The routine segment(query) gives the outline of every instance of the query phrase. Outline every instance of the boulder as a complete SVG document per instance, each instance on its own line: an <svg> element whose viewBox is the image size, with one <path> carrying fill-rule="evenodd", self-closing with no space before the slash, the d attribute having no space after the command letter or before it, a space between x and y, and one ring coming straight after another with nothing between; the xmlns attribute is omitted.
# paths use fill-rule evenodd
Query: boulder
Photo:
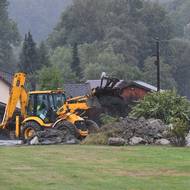
<svg viewBox="0 0 190 190"><path fill-rule="evenodd" d="M158 145L170 145L170 141L166 139L162 139L164 138L160 139L159 139L155 141L155 144Z"/></svg>
<svg viewBox="0 0 190 190"><path fill-rule="evenodd" d="M40 144L39 140L37 136L34 136L30 141L30 143L28 144L33 145L39 145Z"/></svg>
<svg viewBox="0 0 190 190"><path fill-rule="evenodd" d="M129 144L132 145L145 144L147 143L143 138L134 136L135 137L133 137L129 140Z"/></svg>
<svg viewBox="0 0 190 190"><path fill-rule="evenodd" d="M186 146L189 147L190 147L190 131L189 133L186 137Z"/></svg>
<svg viewBox="0 0 190 190"><path fill-rule="evenodd" d="M109 138L108 141L108 145L115 146L123 146L125 144L125 140L122 138L117 138L111 137L113 138Z"/></svg>
<svg viewBox="0 0 190 190"><path fill-rule="evenodd" d="M69 144L79 144L81 142L78 140L79 139L73 138L68 140L64 143Z"/></svg>
<svg viewBox="0 0 190 190"><path fill-rule="evenodd" d="M64 131L62 131L54 129L45 129L47 130L37 132L36 136L31 139L28 144L32 145L36 145L40 144L42 145L59 144L78 144L78 143L77 139L73 136L69 134L65 134Z"/></svg>

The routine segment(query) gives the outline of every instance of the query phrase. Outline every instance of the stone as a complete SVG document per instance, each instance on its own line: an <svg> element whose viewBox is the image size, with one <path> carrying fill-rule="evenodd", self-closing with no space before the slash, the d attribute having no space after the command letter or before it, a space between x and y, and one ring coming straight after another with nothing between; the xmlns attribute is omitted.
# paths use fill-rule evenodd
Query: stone
<svg viewBox="0 0 190 190"><path fill-rule="evenodd" d="M112 137L108 139L108 145L115 146L123 146L125 144L125 140L122 138L118 138Z"/></svg>
<svg viewBox="0 0 190 190"><path fill-rule="evenodd" d="M190 147L190 131L186 137L186 146L189 147Z"/></svg>
<svg viewBox="0 0 190 190"><path fill-rule="evenodd" d="M129 140L129 144L132 145L145 144L147 143L143 138L134 136L135 137L133 137Z"/></svg>
<svg viewBox="0 0 190 190"><path fill-rule="evenodd" d="M32 145L39 145L40 144L39 141L38 137L36 136L31 139L29 144Z"/></svg>
<svg viewBox="0 0 190 190"><path fill-rule="evenodd" d="M66 144L79 144L81 142L75 138L71 139L70 139L66 141Z"/></svg>
<svg viewBox="0 0 190 190"><path fill-rule="evenodd" d="M155 141L155 144L158 145L170 145L170 141L166 139L162 139L164 138L160 139L159 139Z"/></svg>

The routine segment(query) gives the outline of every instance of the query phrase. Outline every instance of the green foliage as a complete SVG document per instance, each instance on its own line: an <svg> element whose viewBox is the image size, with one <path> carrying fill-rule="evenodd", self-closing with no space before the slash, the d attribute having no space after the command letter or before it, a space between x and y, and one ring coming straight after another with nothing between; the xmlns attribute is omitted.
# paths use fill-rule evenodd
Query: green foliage
<svg viewBox="0 0 190 190"><path fill-rule="evenodd" d="M60 72L62 72L62 78L64 82L73 82L78 81L78 78L75 73L71 70L72 56L72 49L64 47L59 47L55 49L50 58L50 64L59 68Z"/></svg>
<svg viewBox="0 0 190 190"><path fill-rule="evenodd" d="M190 102L184 97L177 95L175 91L167 91L163 92L157 93L152 93L144 97L145 98L138 103L132 110L131 115L136 117L140 117L142 116L148 119L149 118L155 118L160 119L163 121L167 124L172 124L172 128L170 130L170 137L172 141L173 144L179 146L184 146L185 144L185 138L190 128L189 124L190 114Z"/></svg>
<svg viewBox="0 0 190 190"><path fill-rule="evenodd" d="M18 45L20 41L20 37L18 31L16 23L12 21L9 17L7 9L8 9L8 1L6 0L1 0L0 3L0 67L4 67L2 68L11 70L13 67L14 62L13 47Z"/></svg>
<svg viewBox="0 0 190 190"><path fill-rule="evenodd" d="M49 38L50 45L53 49L57 47L70 46L75 43L79 44L79 56L85 79L97 79L103 71L107 72L116 77L127 80L142 79L141 72L144 66L144 62L148 56L153 56L155 44L151 41L157 36L163 40L172 38L172 25L166 11L162 7L155 3L138 0L129 1L123 0L104 0L100 1L94 0L75 0L69 8L63 12L61 19L54 31ZM167 82L165 86L168 88L173 87L171 83L173 82L173 75L169 77L172 82ZM170 70L167 66L166 73Z"/></svg>
<svg viewBox="0 0 190 190"><path fill-rule="evenodd" d="M143 73L143 77L144 81L145 81L156 86L157 82L157 70L156 61L155 63L156 58L154 57L149 57L145 60L144 64ZM172 71L172 66L163 62L163 60L162 59L160 63L161 73L161 88L164 89L171 89L176 87L176 83L173 77L173 72L175 71Z"/></svg>
<svg viewBox="0 0 190 190"><path fill-rule="evenodd" d="M55 90L59 88L63 88L63 82L64 82L63 80L62 73L59 68L55 67L56 66L52 66L50 67L43 67L38 73L39 89L46 90Z"/></svg>
<svg viewBox="0 0 190 190"><path fill-rule="evenodd" d="M190 83L190 77L189 79L190 71L189 57L190 51L190 42L186 40L182 39L174 39L169 42L167 50L165 52L166 55L163 56L166 58L166 62L172 67L172 70L173 76L177 84L177 88L181 95L187 96L190 97L190 87L189 89Z"/></svg>
<svg viewBox="0 0 190 190"><path fill-rule="evenodd" d="M111 45L107 45L101 45L100 46L95 43L91 44L87 44L81 45L80 49L81 63L83 65L84 71L84 78L87 79L98 79L103 71L109 73L114 76L120 78L127 80L130 80L137 79L141 78L141 74L139 69L137 66L133 66L125 63L125 59L123 55L114 53L114 51ZM106 46L106 48L104 46Z"/></svg>
<svg viewBox="0 0 190 190"><path fill-rule="evenodd" d="M113 117L107 114L102 113L100 116L100 121L102 125L111 124L117 121L119 119L114 117Z"/></svg>
<svg viewBox="0 0 190 190"><path fill-rule="evenodd" d="M173 125L171 131L171 139L173 144L177 146L184 146L186 144L186 140L185 137L186 137L188 133L190 128L189 127L188 122L180 119L178 118L176 119L175 119L172 121Z"/></svg>
<svg viewBox="0 0 190 190"><path fill-rule="evenodd" d="M30 32L27 32L29 33L25 35L25 38L23 44L22 51L20 55L20 69L24 72L28 74L32 74L33 73L38 69L40 68L39 59L37 50L36 45Z"/></svg>
<svg viewBox="0 0 190 190"><path fill-rule="evenodd" d="M173 22L175 27L174 28L175 34L179 37L183 37L190 38L190 37L187 31L189 30L188 28L189 20L190 12L189 14L190 5L190 1L188 0L180 0L182 1L177 0L173 0L168 6L168 8L169 14Z"/></svg>
<svg viewBox="0 0 190 190"><path fill-rule="evenodd" d="M40 43L39 50L39 61L40 65L45 66L49 66L50 62L49 64L49 56L48 49L45 43L43 41Z"/></svg>
<svg viewBox="0 0 190 190"><path fill-rule="evenodd" d="M27 32L29 33L25 35L25 38L23 43L22 52L20 54L20 62L19 66L21 71L24 72L30 76L30 80L32 90L35 90L36 86L36 71L41 67L40 65L38 51L36 47L36 43L34 41L32 36L30 32Z"/></svg>
<svg viewBox="0 0 190 190"><path fill-rule="evenodd" d="M50 62L48 67L43 67L38 73L38 79L39 77L38 83L40 88L45 89L52 89L63 88L63 85L64 83L73 82L77 81L78 79L75 73L71 70L72 54L72 50L69 48L62 47L58 47L53 51L51 56L50 57Z"/></svg>
<svg viewBox="0 0 190 190"><path fill-rule="evenodd" d="M184 97L179 96L175 91L166 91L157 93L159 92L152 93L144 97L145 98L138 103L133 109L131 113L132 116L140 117L142 116L146 118L155 118L160 119L166 123L166 124L170 124L171 123L177 118L185 122L188 122L190 117L190 102Z"/></svg>
<svg viewBox="0 0 190 190"><path fill-rule="evenodd" d="M99 133L95 134L91 134L86 137L84 141L81 142L81 144L86 145L107 145L108 139L109 137L105 134L107 133Z"/></svg>
<svg viewBox="0 0 190 190"><path fill-rule="evenodd" d="M72 51L72 56L71 69L74 74L75 72L76 77L77 75L79 79L82 79L82 73L80 63L80 59L78 53L78 47L77 43L74 43Z"/></svg>

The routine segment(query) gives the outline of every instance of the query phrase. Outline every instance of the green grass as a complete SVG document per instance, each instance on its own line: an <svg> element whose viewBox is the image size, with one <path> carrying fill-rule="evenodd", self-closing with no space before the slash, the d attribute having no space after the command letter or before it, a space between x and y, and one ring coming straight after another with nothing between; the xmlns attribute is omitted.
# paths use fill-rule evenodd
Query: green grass
<svg viewBox="0 0 190 190"><path fill-rule="evenodd" d="M9 147L0 147L0 190L105 190L178 190L190 190L190 149L186 148L160 147L143 146L133 147L116 147L94 146L87 146L83 145L69 146L61 145L57 146Z"/></svg>

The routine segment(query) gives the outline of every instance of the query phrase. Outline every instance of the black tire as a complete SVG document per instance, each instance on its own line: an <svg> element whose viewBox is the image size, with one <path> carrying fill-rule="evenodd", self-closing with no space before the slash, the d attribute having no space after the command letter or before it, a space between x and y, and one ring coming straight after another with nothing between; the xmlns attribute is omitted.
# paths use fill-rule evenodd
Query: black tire
<svg viewBox="0 0 190 190"><path fill-rule="evenodd" d="M59 130L65 133L64 134L66 140L70 140L71 138L76 137L76 138L78 137L78 133L76 129L75 125L70 122L64 120L62 121L61 121L57 124L56 125L54 128L54 129Z"/></svg>
<svg viewBox="0 0 190 190"><path fill-rule="evenodd" d="M33 121L28 121L30 122L27 122L22 125L21 136L25 143L26 142L30 140L35 136L38 131L42 131L42 127L37 123ZM33 134L29 135L26 134L28 133L30 132L32 133L33 131Z"/></svg>
<svg viewBox="0 0 190 190"><path fill-rule="evenodd" d="M89 132L89 134L96 133L98 132L100 128L99 127L96 122L95 122L92 120L86 120L86 123L85 121L88 130Z"/></svg>

